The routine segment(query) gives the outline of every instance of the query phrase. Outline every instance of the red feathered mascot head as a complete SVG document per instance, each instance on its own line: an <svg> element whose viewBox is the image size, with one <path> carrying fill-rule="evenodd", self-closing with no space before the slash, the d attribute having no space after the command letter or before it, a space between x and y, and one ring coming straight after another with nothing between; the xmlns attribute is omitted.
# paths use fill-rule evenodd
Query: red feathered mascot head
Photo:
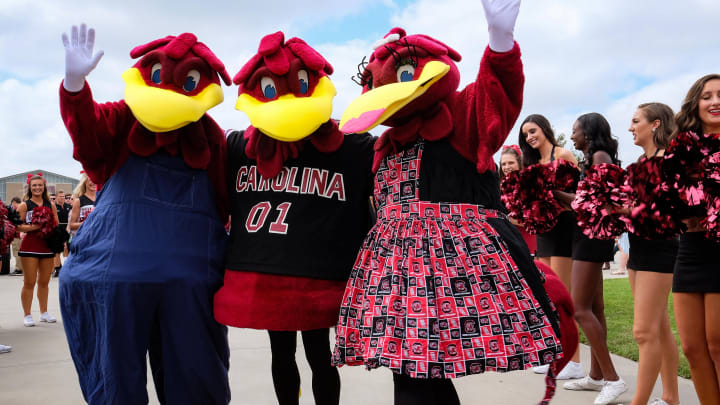
<svg viewBox="0 0 720 405"><path fill-rule="evenodd" d="M316 51L300 38L292 38L285 42L283 32L277 32L266 36L261 40L257 54L251 58L235 76L233 82L239 86L236 108L247 114L253 126L272 138L285 142L297 141L310 135L330 119L332 108L332 99L337 93L328 76L333 72L332 66Z"/></svg>
<svg viewBox="0 0 720 405"><path fill-rule="evenodd" d="M129 55L133 58L142 57L134 66L123 73L123 78L126 83L125 100L137 120L146 128L153 132L159 133L172 131L199 120L209 109L223 101L223 94L220 85L220 78L229 86L230 78L223 64L206 45L197 41L196 36L190 33L184 33L176 37L170 36L134 48Z"/></svg>
<svg viewBox="0 0 720 405"><path fill-rule="evenodd" d="M359 66L358 81L363 87L363 96L355 100L345 112L341 121L341 130L347 133L366 131L380 124L391 126L402 124L407 118L430 108L455 92L459 86L460 75L455 63L461 60L460 54L442 42L425 35L407 35L402 28L393 28L383 39L377 42L368 62L364 62Z"/></svg>

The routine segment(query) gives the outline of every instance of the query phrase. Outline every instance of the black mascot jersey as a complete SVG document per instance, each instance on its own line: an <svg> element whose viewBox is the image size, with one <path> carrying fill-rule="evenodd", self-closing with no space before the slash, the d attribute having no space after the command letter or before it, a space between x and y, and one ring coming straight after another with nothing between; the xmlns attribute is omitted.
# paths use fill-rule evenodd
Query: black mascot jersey
<svg viewBox="0 0 720 405"><path fill-rule="evenodd" d="M310 142L306 143L300 157L286 161L280 173L272 179L263 178L257 168L255 160L246 156L244 131L233 131L227 136L230 177L232 213L248 213L244 216L231 218L230 242L225 265L230 270L308 277L329 280L346 280L355 260L359 248L371 224L369 198L372 193L372 170L374 137L367 134L346 135L341 147L333 153L320 153Z"/></svg>

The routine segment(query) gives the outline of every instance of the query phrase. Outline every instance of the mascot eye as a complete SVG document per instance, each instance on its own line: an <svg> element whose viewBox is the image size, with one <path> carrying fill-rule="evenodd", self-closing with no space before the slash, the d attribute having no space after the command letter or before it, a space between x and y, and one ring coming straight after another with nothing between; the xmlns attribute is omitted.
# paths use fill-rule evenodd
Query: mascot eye
<svg viewBox="0 0 720 405"><path fill-rule="evenodd" d="M188 72L183 88L185 91L190 92L196 89L199 83L200 79L200 73L196 70L193 69Z"/></svg>
<svg viewBox="0 0 720 405"><path fill-rule="evenodd" d="M267 77L262 77L260 83L262 92L265 97L269 99L273 99L276 97L277 93L276 87L274 82L271 78Z"/></svg>
<svg viewBox="0 0 720 405"><path fill-rule="evenodd" d="M307 71L303 70L299 70L298 73L298 77L300 88L300 93L305 95L308 91L309 85L308 75Z"/></svg>
<svg viewBox="0 0 720 405"><path fill-rule="evenodd" d="M153 83L158 84L162 83L161 82L161 69L162 65L160 63L156 63L152 66L151 70L151 74L150 77Z"/></svg>
<svg viewBox="0 0 720 405"><path fill-rule="evenodd" d="M397 82L405 82L412 81L415 70L414 66L410 64L406 64L401 66L397 69Z"/></svg>

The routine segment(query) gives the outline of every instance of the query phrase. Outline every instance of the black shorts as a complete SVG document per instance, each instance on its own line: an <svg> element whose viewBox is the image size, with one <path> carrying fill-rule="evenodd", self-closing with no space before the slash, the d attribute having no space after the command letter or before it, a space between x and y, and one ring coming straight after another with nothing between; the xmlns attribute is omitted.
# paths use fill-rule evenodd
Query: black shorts
<svg viewBox="0 0 720 405"><path fill-rule="evenodd" d="M572 256L573 260L597 263L601 263L608 262L613 260L613 249L615 242L614 240L591 239L583 233L580 227L576 226L575 228L573 241Z"/></svg>
<svg viewBox="0 0 720 405"><path fill-rule="evenodd" d="M674 269L679 243L678 238L674 238L665 240L650 240L628 233L629 243L629 258L626 268L637 271L645 271L672 274Z"/></svg>
<svg viewBox="0 0 720 405"><path fill-rule="evenodd" d="M555 227L543 234L538 234L536 239L537 243L537 248L536 257L567 257L569 258L573 256L573 243L574 229L577 227L575 213L572 211L564 211L558 217L558 221Z"/></svg>
<svg viewBox="0 0 720 405"><path fill-rule="evenodd" d="M54 258L56 254L54 253L37 253L23 252L19 252L18 255L20 257L29 257L41 259L50 258Z"/></svg>
<svg viewBox="0 0 720 405"><path fill-rule="evenodd" d="M673 292L680 292L720 293L720 243L707 238L704 232L690 232L681 235L679 239L679 247L673 275Z"/></svg>

